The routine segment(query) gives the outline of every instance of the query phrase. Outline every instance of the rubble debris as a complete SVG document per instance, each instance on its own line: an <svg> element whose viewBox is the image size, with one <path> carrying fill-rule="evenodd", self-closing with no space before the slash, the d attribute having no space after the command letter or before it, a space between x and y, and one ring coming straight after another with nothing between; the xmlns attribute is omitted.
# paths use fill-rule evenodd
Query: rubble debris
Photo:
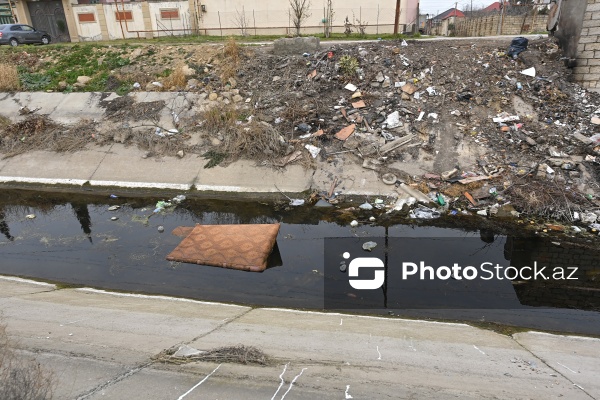
<svg viewBox="0 0 600 400"><path fill-rule="evenodd" d="M335 137L340 140L346 140L349 136L353 134L356 126L356 124L352 124L350 125L345 127L335 134Z"/></svg>
<svg viewBox="0 0 600 400"><path fill-rule="evenodd" d="M363 250L371 252L373 249L377 247L377 243L373 241L364 242L362 246Z"/></svg>
<svg viewBox="0 0 600 400"><path fill-rule="evenodd" d="M322 149L313 145L307 144L306 143L305 147L309 152L313 158L316 158L319 154L321 150Z"/></svg>
<svg viewBox="0 0 600 400"><path fill-rule="evenodd" d="M385 154L397 149L407 144L412 140L414 139L415 135L411 134L410 134L395 140L391 142L387 143L379 148L379 152L382 154Z"/></svg>

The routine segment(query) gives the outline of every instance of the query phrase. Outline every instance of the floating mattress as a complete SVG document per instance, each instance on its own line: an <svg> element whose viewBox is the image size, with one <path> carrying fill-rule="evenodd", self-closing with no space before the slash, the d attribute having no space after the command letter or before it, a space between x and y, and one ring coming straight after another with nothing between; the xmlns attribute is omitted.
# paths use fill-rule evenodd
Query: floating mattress
<svg viewBox="0 0 600 400"><path fill-rule="evenodd" d="M258 272L264 271L267 267L269 256L275 246L280 224L251 224L249 225L197 225L193 228L179 227L174 230L173 234L185 237L179 245L167 256L167 260L181 262Z"/></svg>

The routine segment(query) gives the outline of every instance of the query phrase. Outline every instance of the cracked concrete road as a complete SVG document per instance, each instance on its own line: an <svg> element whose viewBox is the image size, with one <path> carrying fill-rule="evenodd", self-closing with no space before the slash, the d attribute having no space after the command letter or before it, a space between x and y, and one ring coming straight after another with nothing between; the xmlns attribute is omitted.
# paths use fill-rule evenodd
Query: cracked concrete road
<svg viewBox="0 0 600 400"><path fill-rule="evenodd" d="M7 278L0 278L0 307L3 321L23 354L34 358L54 372L56 383L55 399L236 399L240 398L289 399L505 398L550 398L589 399L600 398L600 385L596 379L600 374L600 340L529 332L506 336L464 325L279 309L253 308L162 297L110 293L87 289L59 289L51 285ZM269 366L198 362L180 365L160 362L154 358L160 352L184 344L203 350L239 344L258 346L276 361Z"/></svg>

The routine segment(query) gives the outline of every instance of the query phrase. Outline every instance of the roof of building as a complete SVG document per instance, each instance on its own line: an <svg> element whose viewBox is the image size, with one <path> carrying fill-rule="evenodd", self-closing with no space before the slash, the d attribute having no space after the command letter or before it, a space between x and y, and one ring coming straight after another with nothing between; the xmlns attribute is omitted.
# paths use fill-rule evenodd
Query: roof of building
<svg viewBox="0 0 600 400"><path fill-rule="evenodd" d="M501 3L497 1L491 4L482 10L482 11L486 12L497 11L501 10Z"/></svg>
<svg viewBox="0 0 600 400"><path fill-rule="evenodd" d="M435 20L444 20L451 17L465 17L464 13L459 10L455 8L451 8L433 18Z"/></svg>

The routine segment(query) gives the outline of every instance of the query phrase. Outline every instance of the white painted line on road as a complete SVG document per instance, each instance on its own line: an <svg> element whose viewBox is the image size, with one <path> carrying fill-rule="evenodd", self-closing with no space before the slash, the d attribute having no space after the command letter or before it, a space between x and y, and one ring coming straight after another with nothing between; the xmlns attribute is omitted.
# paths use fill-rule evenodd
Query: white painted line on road
<svg viewBox="0 0 600 400"><path fill-rule="evenodd" d="M289 363L284 365L284 368L282 372L279 377L281 381L279 386L277 389L277 390L272 397L271 400L274 400L279 391L283 385L284 383L283 375L284 375L287 369Z"/></svg>
<svg viewBox="0 0 600 400"><path fill-rule="evenodd" d="M458 323L442 322L434 321L418 320L398 318L390 318L371 316L353 315L349 314L337 313L333 313L314 311L310 311L298 310L282 308L259 308L256 310L276 311L293 313L304 314L320 315L327 316L338 316L350 318L354 317L360 319L370 319L386 321L411 322L417 323L430 324L437 324L451 326L470 327L470 325L462 323Z"/></svg>
<svg viewBox="0 0 600 400"><path fill-rule="evenodd" d="M56 288L56 285L44 282L40 282L32 280L15 277L5 276L0 275L0 279L3 280L29 284L41 286L48 287Z"/></svg>
<svg viewBox="0 0 600 400"><path fill-rule="evenodd" d="M100 294L124 297L128 297L144 299L173 301L191 303L207 305L211 305L233 307L238 308L249 309L250 307L224 303L211 302L182 298L163 296L144 295L140 294L124 293L112 292L98 289L88 288L78 288L74 290Z"/></svg>
<svg viewBox="0 0 600 400"><path fill-rule="evenodd" d="M21 177L4 176L0 176L0 183L12 183L10 182L23 183L41 184L58 185L60 184L65 185L75 185L80 186L86 183L88 181L84 179L59 179L43 178Z"/></svg>
<svg viewBox="0 0 600 400"><path fill-rule="evenodd" d="M381 360L381 351L380 353L379 348L378 345L376 349L377 349L378 356L378 360Z"/></svg>
<svg viewBox="0 0 600 400"><path fill-rule="evenodd" d="M568 367L558 362L557 363L557 364L565 368L573 373L577 373L576 374L580 372L576 371L575 371Z"/></svg>
<svg viewBox="0 0 600 400"><path fill-rule="evenodd" d="M346 400L351 399L353 399L353 396L350 395L349 392L350 385L347 385L346 387L345 394L345 398Z"/></svg>
<svg viewBox="0 0 600 400"><path fill-rule="evenodd" d="M219 364L214 370L198 383L193 387L185 393L178 398L178 400L182 400L183 399L189 394L203 383L212 375L219 369L222 364Z"/></svg>
<svg viewBox="0 0 600 400"><path fill-rule="evenodd" d="M475 345L472 346L482 354L485 355L487 354L481 350Z"/></svg>
<svg viewBox="0 0 600 400"><path fill-rule="evenodd" d="M293 386L296 381L303 373L307 368L303 368L299 374L292 380L288 388L288 389L283 395L280 400L284 400L285 396L290 392Z"/></svg>
<svg viewBox="0 0 600 400"><path fill-rule="evenodd" d="M131 188L160 189L181 190L186 191L192 189L190 184L165 183L143 182L112 181L91 180L89 182L91 186L109 186Z"/></svg>

